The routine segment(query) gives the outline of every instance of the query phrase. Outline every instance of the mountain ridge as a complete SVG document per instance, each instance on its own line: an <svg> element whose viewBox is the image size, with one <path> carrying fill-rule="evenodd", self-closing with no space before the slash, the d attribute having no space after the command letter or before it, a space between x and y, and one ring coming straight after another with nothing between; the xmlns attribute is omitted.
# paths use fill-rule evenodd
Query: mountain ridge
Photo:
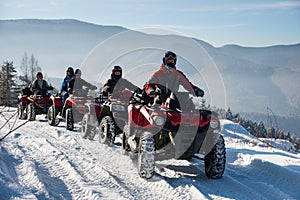
<svg viewBox="0 0 300 200"><path fill-rule="evenodd" d="M296 91L300 91L300 43L289 45L278 45L263 47L245 47L234 44L230 44L219 47L215 47L207 42L196 38L191 38L203 47L207 52L219 70L225 85L228 101L228 105L234 112L258 112L264 110L268 106L272 108L281 114L296 114L300 115L300 94ZM130 30L120 26L113 26L99 25L74 19L14 19L10 20L0 20L0 44L6 48L0 48L0 60L4 61L8 60L12 60L18 69L24 52L33 53L38 60L41 67L49 77L63 77L67 66L79 67L97 45L101 44L116 35ZM137 54L137 56L142 56L141 61L155 62L157 66L161 60L161 53L157 52L148 52L144 54ZM171 37L165 35L161 36L133 31L142 40L148 40L167 39ZM195 72L180 65L180 69L184 71L187 76L191 78ZM100 73L105 66L99 65L93 73ZM115 47L103 52L108 54L114 48L118 48L118 42ZM131 70L125 67L128 63L124 62L125 70ZM136 59L135 55L130 59ZM179 58L179 63L183 60ZM83 75L85 78L85 69Z"/></svg>

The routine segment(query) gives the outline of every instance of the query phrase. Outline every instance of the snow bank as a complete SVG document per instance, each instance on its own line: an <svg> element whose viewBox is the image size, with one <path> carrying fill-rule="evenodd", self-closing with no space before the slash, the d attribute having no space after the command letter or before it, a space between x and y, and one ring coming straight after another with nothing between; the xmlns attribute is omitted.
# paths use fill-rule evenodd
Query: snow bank
<svg viewBox="0 0 300 200"><path fill-rule="evenodd" d="M75 131L66 131L63 123L57 127L52 127L48 125L43 115L38 115L36 121L30 122L14 132L0 143L0 182L1 194L0 199L299 199L300 195L300 155L279 150L274 148L258 146L253 143L243 142L236 143L236 140L258 142L241 127L231 122L222 120L223 132L226 140L227 154L227 162L224 177L218 180L208 179L205 175L203 160L194 159L190 162L178 160L168 160L157 163L154 177L149 180L141 179L138 175L136 167L136 160L122 154L119 137L114 147L99 144L96 137L94 141L84 140L80 134L80 126L76 124ZM13 120L0 130L1 136L9 131L11 127L24 123L20 120ZM7 110L3 113L6 119L13 114L12 110ZM4 117L0 117L0 125L5 123Z"/></svg>

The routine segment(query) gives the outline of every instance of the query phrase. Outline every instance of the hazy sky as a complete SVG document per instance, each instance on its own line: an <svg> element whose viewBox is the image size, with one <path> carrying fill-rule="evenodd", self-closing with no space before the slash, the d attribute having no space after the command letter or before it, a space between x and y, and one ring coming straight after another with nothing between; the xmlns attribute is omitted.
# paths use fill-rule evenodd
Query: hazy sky
<svg viewBox="0 0 300 200"><path fill-rule="evenodd" d="M291 44L300 43L300 0L293 0L289 1L279 0L252 0L248 1L238 0L180 0L153 0L149 1L135 0L51 0L47 1L35 0L0 0L0 19L9 19L32 18L51 19L72 18L101 25L117 25L132 29L149 28L153 27L165 29L178 32L187 36L191 36L205 41L217 47L227 44L236 44L244 46L266 46L282 44Z"/></svg>

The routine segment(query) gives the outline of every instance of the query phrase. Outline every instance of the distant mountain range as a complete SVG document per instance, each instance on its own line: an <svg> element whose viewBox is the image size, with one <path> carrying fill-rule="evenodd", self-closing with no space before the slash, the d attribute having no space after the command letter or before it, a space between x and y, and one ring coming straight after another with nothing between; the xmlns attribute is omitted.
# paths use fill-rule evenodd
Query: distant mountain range
<svg viewBox="0 0 300 200"><path fill-rule="evenodd" d="M170 35L157 35L134 31L122 27L112 26L102 26L71 19L53 20L27 19L19 20L0 20L0 61L14 61L16 68L20 66L21 60L25 51L29 54L33 53L44 73L49 77L64 78L66 66L82 67L84 79L102 82L109 76L111 65L120 63L124 68L125 76L141 87L161 62L162 54L166 47L178 53L178 68L186 73L190 79L206 91L208 102L213 104L213 99L223 92L226 96L227 104L234 112L256 112L265 113L268 105L278 115L287 115L300 116L300 44L263 47L243 47L235 45L228 45L217 48L199 39ZM215 70L213 75L206 71L216 66L224 88L220 88L220 84L213 87L214 81L219 82ZM190 49L186 44L192 41L205 50L207 54ZM143 44L145 48L140 48L134 44ZM193 65L196 59L197 66ZM157 48L161 43L161 49ZM213 67L203 67L208 65Z"/></svg>

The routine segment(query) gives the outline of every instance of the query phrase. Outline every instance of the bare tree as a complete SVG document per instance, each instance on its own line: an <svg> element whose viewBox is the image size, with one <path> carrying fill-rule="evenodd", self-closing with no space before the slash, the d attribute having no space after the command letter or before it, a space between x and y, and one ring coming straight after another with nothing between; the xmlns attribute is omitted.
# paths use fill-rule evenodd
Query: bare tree
<svg viewBox="0 0 300 200"><path fill-rule="evenodd" d="M31 75L31 81L32 83L35 79L35 75L37 71L38 65L38 59L37 61L32 53L28 63L29 64L29 68Z"/></svg>
<svg viewBox="0 0 300 200"><path fill-rule="evenodd" d="M28 52L25 52L21 62L21 69L22 75L20 75L20 79L24 84L24 85L28 86L30 83L34 81L36 72L39 71L41 71L41 69L38 65L38 60L33 56L35 55L31 54L30 58L27 53Z"/></svg>
<svg viewBox="0 0 300 200"><path fill-rule="evenodd" d="M28 54L25 52L21 62L21 67L20 65L21 71L24 74L20 76L20 80L24 82L24 85L29 85L30 81L29 74L28 63L29 57L28 59Z"/></svg>

